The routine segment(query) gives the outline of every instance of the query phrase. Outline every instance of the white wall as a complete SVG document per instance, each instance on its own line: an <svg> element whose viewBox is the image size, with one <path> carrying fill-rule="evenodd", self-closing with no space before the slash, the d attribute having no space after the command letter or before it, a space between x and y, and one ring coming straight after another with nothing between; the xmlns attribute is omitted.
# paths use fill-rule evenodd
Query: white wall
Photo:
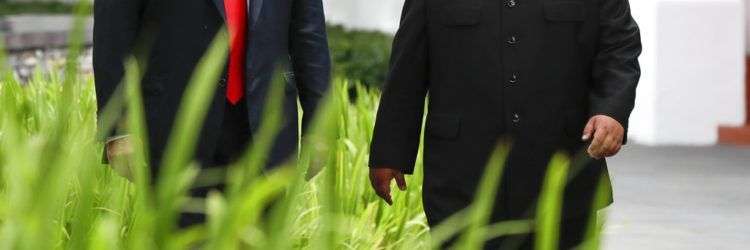
<svg viewBox="0 0 750 250"><path fill-rule="evenodd" d="M633 12L641 27L644 45L644 52L641 58L643 75L638 90L636 106L631 119L631 137L635 142L652 145L674 144L685 145L707 145L716 143L718 135L717 126L722 125L738 126L744 124L744 58L745 54L744 15L742 0L631 0Z"/></svg>
<svg viewBox="0 0 750 250"><path fill-rule="evenodd" d="M395 33L400 20L400 15L404 0L323 0L328 20L330 22L345 24L345 26L352 28L371 30L377 30L391 33Z"/></svg>
<svg viewBox="0 0 750 250"><path fill-rule="evenodd" d="M717 140L718 125L742 125L744 121L744 64L745 50L750 51L750 39L745 43L746 22L750 23L750 15L745 19L744 10L750 11L750 4L743 7L745 0L630 0L633 14L641 28L644 50L641 58L642 78L638 90L635 110L631 118L630 139L637 143L656 145L672 144L687 145L715 144ZM329 20L354 28L379 30L393 33L397 27L403 0L324 0Z"/></svg>

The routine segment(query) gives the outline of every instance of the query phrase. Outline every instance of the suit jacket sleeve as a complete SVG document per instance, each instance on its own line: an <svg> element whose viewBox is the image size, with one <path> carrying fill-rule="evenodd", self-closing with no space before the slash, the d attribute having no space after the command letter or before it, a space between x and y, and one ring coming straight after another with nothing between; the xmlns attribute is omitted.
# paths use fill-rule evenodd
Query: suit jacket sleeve
<svg viewBox="0 0 750 250"><path fill-rule="evenodd" d="M389 73L386 81L377 115L370 156L370 167L378 168L382 167L398 169L407 174L413 173L415 161L419 145L425 99L428 91L428 54L426 25L425 0L407 0L404 5L400 27L394 39Z"/></svg>
<svg viewBox="0 0 750 250"><path fill-rule="evenodd" d="M141 16L146 0L96 0L94 4L94 18L95 22L93 34L94 45L93 50L93 63L95 79L95 85L98 110L100 114L115 92L124 74L124 59L131 53L137 36L141 26Z"/></svg>
<svg viewBox="0 0 750 250"><path fill-rule="evenodd" d="M314 116L316 110L320 100L327 91L330 84L330 71L331 65L328 45L325 24L325 19L321 0L294 0L292 23L290 33L290 56L295 79L299 93L300 103L304 112L302 122L303 131L305 131Z"/></svg>
<svg viewBox="0 0 750 250"><path fill-rule="evenodd" d="M642 49L639 29L631 14L628 0L600 0L600 29L597 50L592 69L593 75L593 88L590 95L591 111L593 115L601 114L609 116L620 122L627 131L629 116L634 106L636 87L640 77L640 69L638 59Z"/></svg>

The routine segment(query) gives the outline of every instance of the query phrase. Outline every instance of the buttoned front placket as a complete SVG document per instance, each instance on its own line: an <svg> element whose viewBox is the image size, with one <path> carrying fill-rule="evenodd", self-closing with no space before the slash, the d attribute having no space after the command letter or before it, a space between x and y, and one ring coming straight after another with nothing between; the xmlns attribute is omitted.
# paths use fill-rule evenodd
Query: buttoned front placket
<svg viewBox="0 0 750 250"><path fill-rule="evenodd" d="M522 105L520 85L523 83L523 76L520 71L520 57L519 48L523 43L523 31L520 22L521 19L519 9L523 7L523 0L504 0L502 15L502 35L504 38L504 44L502 44L503 57L504 87L505 98L504 102L505 106L505 123L509 133L516 134L523 121Z"/></svg>

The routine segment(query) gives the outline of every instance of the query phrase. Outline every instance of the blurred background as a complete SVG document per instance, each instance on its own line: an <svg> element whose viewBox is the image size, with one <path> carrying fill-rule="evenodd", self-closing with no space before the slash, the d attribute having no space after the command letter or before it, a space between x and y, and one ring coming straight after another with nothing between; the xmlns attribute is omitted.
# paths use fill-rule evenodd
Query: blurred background
<svg viewBox="0 0 750 250"><path fill-rule="evenodd" d="M638 90L637 105L630 122L631 144L610 161L616 201L608 210L610 216L605 234L605 249L746 249L750 244L750 81L747 76L750 51L750 5L743 0L630 0L633 14L641 27L644 49L641 61L643 76ZM329 23L329 33L336 74L372 87L381 87L385 74L392 35L397 28L403 0L324 0ZM72 0L46 1L20 0L0 0L0 31L9 54L8 61L19 79L27 79L36 73L60 69L66 54L65 48L72 22ZM84 74L91 71L91 28L94 20L89 20L86 41L89 48L79 60Z"/></svg>

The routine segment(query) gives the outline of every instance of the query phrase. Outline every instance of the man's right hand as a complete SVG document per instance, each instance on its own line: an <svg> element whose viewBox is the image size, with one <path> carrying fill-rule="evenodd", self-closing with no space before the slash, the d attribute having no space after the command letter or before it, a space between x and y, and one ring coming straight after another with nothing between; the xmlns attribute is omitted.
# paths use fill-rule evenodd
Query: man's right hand
<svg viewBox="0 0 750 250"><path fill-rule="evenodd" d="M401 191L405 191L407 186L405 181L404 174L400 171L396 169L385 167L379 167L375 168L371 168L369 177L373 188L378 195L380 197L390 205L394 204L393 203L390 192L390 186L391 180L395 179L398 187Z"/></svg>
<svg viewBox="0 0 750 250"><path fill-rule="evenodd" d="M109 161L110 165L114 171L128 180L133 181L133 176L132 165L130 160L133 153L133 149L130 137L125 135L124 137L113 139L106 142L105 147L107 159Z"/></svg>

